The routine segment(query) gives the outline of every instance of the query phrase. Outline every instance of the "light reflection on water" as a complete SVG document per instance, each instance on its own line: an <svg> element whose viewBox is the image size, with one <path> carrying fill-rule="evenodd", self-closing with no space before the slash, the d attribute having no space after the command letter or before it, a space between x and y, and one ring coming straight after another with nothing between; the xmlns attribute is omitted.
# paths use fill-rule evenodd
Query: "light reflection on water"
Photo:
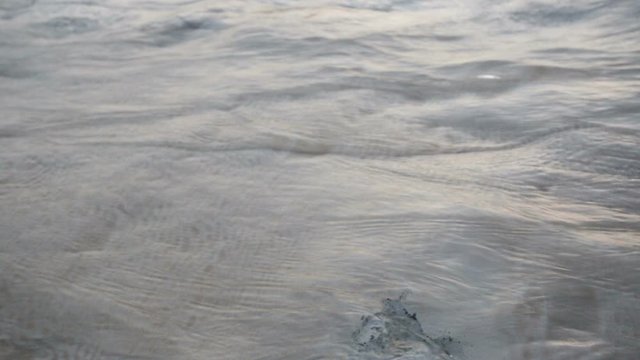
<svg viewBox="0 0 640 360"><path fill-rule="evenodd" d="M14 0L0 2L0 273L0 358L15 359L388 359L404 349L361 351L352 338L363 316L380 310L380 301L411 290L407 303L429 338L452 337L459 345L451 354L460 359L635 359L640 351L639 251L640 128L637 117L640 86L639 7L633 1L611 0L581 2L361 0L170 2Z"/></svg>

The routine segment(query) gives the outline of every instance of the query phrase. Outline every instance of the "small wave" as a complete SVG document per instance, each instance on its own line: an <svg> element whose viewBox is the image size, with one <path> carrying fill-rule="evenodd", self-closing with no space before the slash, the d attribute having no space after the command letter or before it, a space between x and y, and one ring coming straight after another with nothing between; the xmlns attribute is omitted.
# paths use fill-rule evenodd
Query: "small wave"
<svg viewBox="0 0 640 360"><path fill-rule="evenodd" d="M0 340L0 356L6 359L84 359L101 360L114 359L114 357L103 353L99 348L91 346L87 346L79 344L64 343L59 341L54 342L42 339L32 339L34 340L13 342L6 340Z"/></svg>
<svg viewBox="0 0 640 360"><path fill-rule="evenodd" d="M477 78L483 75L493 75L497 79L519 83L526 83L534 81L554 80L565 79L585 79L593 75L593 74L586 70L556 66L533 64L523 64L509 61L497 60L484 60L444 66L437 69L437 72L455 78Z"/></svg>
<svg viewBox="0 0 640 360"><path fill-rule="evenodd" d="M0 63L0 77L8 78L13 79L22 79L30 77L33 73L22 64L17 62ZM2 130L0 130L0 133L2 133Z"/></svg>
<svg viewBox="0 0 640 360"><path fill-rule="evenodd" d="M582 21L591 16L597 11L607 7L606 3L602 2L590 7L582 7L575 5L533 3L522 9L511 12L511 19L517 22L525 23L529 25L544 26L558 26Z"/></svg>
<svg viewBox="0 0 640 360"><path fill-rule="evenodd" d="M493 81L479 78L469 79L450 79L421 76L414 76L413 80L400 78L394 79L371 76L349 76L335 82L320 82L312 84L279 89L273 89L256 92L250 92L237 95L229 100L229 110L242 106L247 103L274 101L287 101L311 98L331 92L337 93L344 92L362 91L383 94L402 101L422 103L426 101L433 100L453 98L468 94L473 94L481 96L491 96L511 90L518 86L518 82L508 79Z"/></svg>
<svg viewBox="0 0 640 360"><path fill-rule="evenodd" d="M82 17L57 17L47 21L33 26L37 36L52 38L62 38L85 33L97 30L99 27L99 22L93 19Z"/></svg>
<svg viewBox="0 0 640 360"><path fill-rule="evenodd" d="M215 18L209 17L182 16L170 20L153 23L145 26L141 29L146 36L142 41L151 45L162 47L171 46L191 39L198 32L207 30L214 31L222 29L226 27L224 23Z"/></svg>
<svg viewBox="0 0 640 360"><path fill-rule="evenodd" d="M21 10L31 7L36 4L36 0L4 0L0 2L0 10L10 11Z"/></svg>
<svg viewBox="0 0 640 360"><path fill-rule="evenodd" d="M36 188L50 181L53 175L61 173L70 166L69 162L56 156L36 156L30 155L15 161L6 161L3 167L4 176L0 178L1 189L8 188Z"/></svg>
<svg viewBox="0 0 640 360"><path fill-rule="evenodd" d="M251 28L235 32L233 38L233 57L239 56L238 54L272 58L287 57L295 57L303 61L315 58L327 58L363 56L368 57L384 57L390 55L382 48L370 45L361 39L347 38L332 38L321 36L294 37L275 34L268 29L262 28Z"/></svg>
<svg viewBox="0 0 640 360"><path fill-rule="evenodd" d="M598 125L587 123L579 123L570 125L536 132L511 142L503 144L480 146L460 146L445 148L436 145L416 147L410 144L406 146L395 146L391 144L371 143L364 141L360 143L348 144L304 138L273 135L242 143L217 144L217 145L170 140L160 141L95 141L55 142L60 145L85 146L145 147L158 148L197 152L226 152L265 151L282 152L296 155L307 156L333 155L360 158L393 159L410 157L450 155L511 150L523 147L549 137L567 132L598 127Z"/></svg>
<svg viewBox="0 0 640 360"><path fill-rule="evenodd" d="M347 8L366 10L385 12L395 11L400 10L410 10L415 9L421 6L421 2L414 0L387 0L383 1L375 0L374 1L368 0L351 0L344 2L340 5Z"/></svg>

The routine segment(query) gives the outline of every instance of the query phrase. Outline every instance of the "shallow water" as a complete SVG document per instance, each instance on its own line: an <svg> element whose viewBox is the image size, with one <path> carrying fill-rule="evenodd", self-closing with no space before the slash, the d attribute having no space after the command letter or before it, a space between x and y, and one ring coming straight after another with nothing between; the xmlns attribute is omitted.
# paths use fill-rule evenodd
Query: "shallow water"
<svg viewBox="0 0 640 360"><path fill-rule="evenodd" d="M363 352L352 339L362 316L380 310L380 300L411 291L406 303L430 338L451 337L460 345L454 355L461 359L637 359L640 352L640 71L640 6L636 0L533 1L517 0L378 0L123 1L0 0L0 359L385 359L390 354Z"/></svg>

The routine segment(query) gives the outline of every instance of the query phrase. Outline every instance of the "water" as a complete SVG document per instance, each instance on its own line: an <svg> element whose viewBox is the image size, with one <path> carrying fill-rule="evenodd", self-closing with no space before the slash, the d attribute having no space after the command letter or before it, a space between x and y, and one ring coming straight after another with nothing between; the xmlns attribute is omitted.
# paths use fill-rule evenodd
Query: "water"
<svg viewBox="0 0 640 360"><path fill-rule="evenodd" d="M430 339L453 338L455 359L638 359L640 331L640 4L633 0L534 1L516 0L370 0L124 1L0 0L0 359L387 359L395 353L362 349L353 338L365 317L380 311L381 301L411 291L405 305Z"/></svg>

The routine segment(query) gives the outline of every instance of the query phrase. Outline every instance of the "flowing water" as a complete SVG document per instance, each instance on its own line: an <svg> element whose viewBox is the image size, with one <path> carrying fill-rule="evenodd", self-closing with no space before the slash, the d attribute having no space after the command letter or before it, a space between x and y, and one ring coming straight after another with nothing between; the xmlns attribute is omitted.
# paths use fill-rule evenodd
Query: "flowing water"
<svg viewBox="0 0 640 360"><path fill-rule="evenodd" d="M451 357L470 360L567 359L640 359L640 3L635 0L222 0L0 0L0 359L271 359L430 359L394 342L395 349L362 347L357 340L365 318L418 329L419 339L451 339ZM384 298L394 299L409 290L397 318L380 311Z"/></svg>

